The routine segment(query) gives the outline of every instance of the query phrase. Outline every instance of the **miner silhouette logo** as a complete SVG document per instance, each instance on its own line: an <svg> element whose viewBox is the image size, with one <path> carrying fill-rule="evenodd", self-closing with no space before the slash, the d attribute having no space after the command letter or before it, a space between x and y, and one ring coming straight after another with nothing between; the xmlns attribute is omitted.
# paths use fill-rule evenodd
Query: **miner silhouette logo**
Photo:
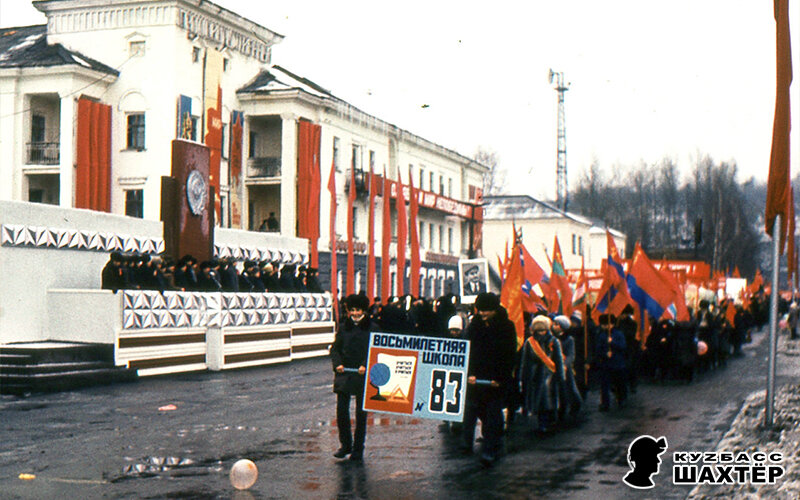
<svg viewBox="0 0 800 500"><path fill-rule="evenodd" d="M629 446L627 458L631 471L623 477L623 482L632 488L641 489L648 489L654 486L651 476L659 472L661 461L660 457L666 450L668 445L665 437L661 437L656 439L648 435L642 435L635 439Z"/></svg>

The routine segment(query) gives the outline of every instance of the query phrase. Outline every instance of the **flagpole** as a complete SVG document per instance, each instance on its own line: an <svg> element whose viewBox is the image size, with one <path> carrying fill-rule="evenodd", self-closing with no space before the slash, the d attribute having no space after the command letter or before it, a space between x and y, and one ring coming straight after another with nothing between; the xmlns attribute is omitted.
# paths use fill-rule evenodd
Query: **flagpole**
<svg viewBox="0 0 800 500"><path fill-rule="evenodd" d="M772 429L773 423L773 418L775 387L776 361L777 325L778 306L779 278L780 240L781 215L777 214L774 221L773 232L772 287L772 292L770 298L769 348L768 369L765 411L765 426Z"/></svg>

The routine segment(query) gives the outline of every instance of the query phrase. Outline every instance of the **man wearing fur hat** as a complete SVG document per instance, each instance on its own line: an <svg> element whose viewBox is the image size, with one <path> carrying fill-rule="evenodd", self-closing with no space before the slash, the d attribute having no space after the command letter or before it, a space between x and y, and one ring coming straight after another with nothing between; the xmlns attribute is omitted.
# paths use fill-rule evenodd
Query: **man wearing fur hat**
<svg viewBox="0 0 800 500"><path fill-rule="evenodd" d="M558 390L564 383L564 371L563 356L560 342L551 333L552 321L546 316L540 315L533 318L531 325L532 334L524 344L520 372L520 378L526 381L525 386L524 402L526 413L537 416L537 432L544 433L549 429L554 420L555 412L558 407Z"/></svg>
<svg viewBox="0 0 800 500"><path fill-rule="evenodd" d="M627 386L626 343L624 335L615 325L615 316L610 314L603 314L599 316L600 331L596 339L594 364L600 380L601 396L600 411L608 411L610 407L610 400L612 389L619 407L623 406L627 397Z"/></svg>
<svg viewBox="0 0 800 500"><path fill-rule="evenodd" d="M363 401L366 367L368 363L369 342L370 332L378 330L376 326L366 313L370 305L366 296L353 294L344 299L348 316L337 331L330 353L333 369L335 373L333 390L337 395L337 424L341 446L334 456L342 459L350 453L350 461L362 461L363 455L367 426L367 413L363 409ZM355 396L356 408L355 433L351 435L350 414L350 406L351 396ZM344 368L355 369L358 373L346 372Z"/></svg>
<svg viewBox="0 0 800 500"><path fill-rule="evenodd" d="M512 380L516 348L516 331L513 323L509 320L507 311L501 306L499 297L493 293L483 292L476 297L475 305L476 313L464 333L464 338L470 341L470 353L467 392L463 425L463 453L468 454L472 453L474 434L477 419L481 418L483 441L483 448L480 460L484 466L490 466L495 462L502 447L502 439L504 423L502 411L506 394Z"/></svg>

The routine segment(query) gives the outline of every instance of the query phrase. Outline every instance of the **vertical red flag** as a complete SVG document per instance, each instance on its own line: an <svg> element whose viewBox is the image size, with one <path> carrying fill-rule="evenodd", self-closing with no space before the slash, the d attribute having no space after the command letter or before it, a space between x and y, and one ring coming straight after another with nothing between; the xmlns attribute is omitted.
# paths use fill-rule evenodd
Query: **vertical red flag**
<svg viewBox="0 0 800 500"><path fill-rule="evenodd" d="M391 198L391 182L389 181L384 165L383 176L383 189L382 191L383 205L382 236L381 263L381 296L384 303L388 303L388 298L392 293L391 289L390 266L391 220L390 202Z"/></svg>
<svg viewBox="0 0 800 500"><path fill-rule="evenodd" d="M787 239L788 243L787 250L787 258L788 276L790 283L797 287L798 283L797 276L797 259L795 243L795 216L793 194L793 187L790 188L787 211L788 222Z"/></svg>
<svg viewBox="0 0 800 500"><path fill-rule="evenodd" d="M371 304L374 301L375 293L376 259L375 254L375 235L374 226L375 212L374 208L377 185L375 181L375 177L372 164L370 164L370 169L369 176L370 182L369 186L368 235L368 256L367 277L366 294Z"/></svg>
<svg viewBox="0 0 800 500"><path fill-rule="evenodd" d="M588 281L585 272L585 266L583 256L582 261L580 274L577 280L575 290L573 294L572 301L573 310L576 309L580 309L582 305L586 302L586 298L588 287Z"/></svg>
<svg viewBox="0 0 800 500"><path fill-rule="evenodd" d="M517 346L518 350L523 344L524 340L524 325L522 299L523 272L519 246L515 243L512 249L512 253L509 261L507 267L506 279L503 283L501 291L501 303L507 310L509 319L514 323L517 336Z"/></svg>
<svg viewBox="0 0 800 500"><path fill-rule="evenodd" d="M337 253L336 234L336 210L337 204L335 182L335 163L332 162L330 174L327 188L330 195L330 208L329 233L331 252L331 273L330 277L331 289L331 293L333 297L333 309L334 319L337 320L338 310L338 295L339 297L338 284Z"/></svg>
<svg viewBox="0 0 800 500"><path fill-rule="evenodd" d="M404 281L405 273L407 232L408 230L407 224L405 200L403 185L399 169L398 170L397 193L397 217L398 221L397 240L397 295L405 295Z"/></svg>
<svg viewBox="0 0 800 500"><path fill-rule="evenodd" d="M775 217L780 213L782 220L780 229L779 252L783 252L788 224L788 216L787 212L790 181L790 88L793 76L792 67L789 22L789 7L788 0L774 0L774 15L776 23L776 94L771 151L767 190L767 198L765 216L766 231L774 240L773 228Z"/></svg>
<svg viewBox="0 0 800 500"><path fill-rule="evenodd" d="M409 223L411 255L410 256L410 292L412 296L417 297L420 295L419 284L420 266L421 268L418 228L418 193L414 186L413 177L409 171L410 208L410 219Z"/></svg>
<svg viewBox="0 0 800 500"><path fill-rule="evenodd" d="M557 236L554 237L554 245L552 265L552 273L550 278L551 284L555 285L560 294L561 314L570 315L572 311L572 291L569 285L565 270L561 251Z"/></svg>
<svg viewBox="0 0 800 500"><path fill-rule="evenodd" d="M354 238L353 217L354 203L356 198L355 177L355 166L353 165L350 170L350 180L348 198L347 229L347 276L346 291L347 295L355 294L355 274L354 251Z"/></svg>

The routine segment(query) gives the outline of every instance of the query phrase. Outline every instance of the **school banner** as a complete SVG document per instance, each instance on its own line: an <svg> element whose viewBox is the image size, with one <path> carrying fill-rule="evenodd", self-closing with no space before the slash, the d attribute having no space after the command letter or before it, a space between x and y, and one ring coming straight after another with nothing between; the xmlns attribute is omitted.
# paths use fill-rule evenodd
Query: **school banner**
<svg viewBox="0 0 800 500"><path fill-rule="evenodd" d="M437 338L376 332L370 334L370 345L363 407L365 411L400 414L417 417L462 422L466 393L469 353L469 341L459 339Z"/></svg>

